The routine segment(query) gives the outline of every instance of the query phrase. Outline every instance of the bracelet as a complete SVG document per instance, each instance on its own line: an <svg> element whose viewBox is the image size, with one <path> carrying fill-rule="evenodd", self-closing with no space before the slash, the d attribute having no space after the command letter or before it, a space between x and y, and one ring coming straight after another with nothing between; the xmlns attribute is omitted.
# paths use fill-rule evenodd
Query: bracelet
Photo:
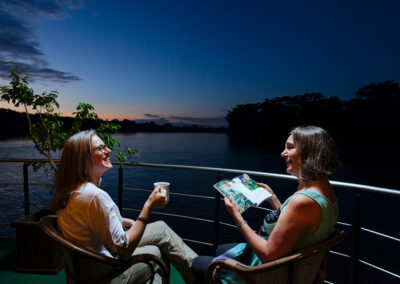
<svg viewBox="0 0 400 284"><path fill-rule="evenodd" d="M149 219L147 218L137 217L136 221L137 219L137 221L141 221L145 223L148 223L149 221Z"/></svg>
<svg viewBox="0 0 400 284"><path fill-rule="evenodd" d="M245 224L248 224L246 220L244 220L240 222L237 226L238 229L241 229L239 228Z"/></svg>

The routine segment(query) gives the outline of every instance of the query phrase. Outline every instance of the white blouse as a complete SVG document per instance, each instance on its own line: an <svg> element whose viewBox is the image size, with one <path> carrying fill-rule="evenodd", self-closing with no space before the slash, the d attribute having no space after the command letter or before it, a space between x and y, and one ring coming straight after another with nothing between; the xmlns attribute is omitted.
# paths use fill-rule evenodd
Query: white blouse
<svg viewBox="0 0 400 284"><path fill-rule="evenodd" d="M108 256L118 257L116 246L127 247L129 242L128 236L123 228L121 215L118 208L109 195L92 183L84 183L80 188L72 192L67 204L65 208L58 211L58 225L61 231L66 238L84 247Z"/></svg>

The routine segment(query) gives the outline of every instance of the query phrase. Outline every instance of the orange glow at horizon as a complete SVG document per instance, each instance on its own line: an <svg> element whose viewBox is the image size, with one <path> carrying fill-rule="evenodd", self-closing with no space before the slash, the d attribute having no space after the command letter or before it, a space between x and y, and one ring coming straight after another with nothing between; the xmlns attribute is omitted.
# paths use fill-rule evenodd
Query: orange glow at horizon
<svg viewBox="0 0 400 284"><path fill-rule="evenodd" d="M128 114L120 112L116 114L112 112L108 112L96 111L96 108L95 111L98 115L99 118L103 120L115 120L113 119L122 120L126 119L130 120L147 119L148 119L146 116L142 115ZM4 102L5 101L1 102L0 103L0 108L8 109L19 112L25 112L25 110L23 106L16 107L10 103ZM61 112L63 117L71 117L75 116L72 113L76 110L61 109L63 110L55 111L56 112ZM29 112L33 114L37 112L30 110Z"/></svg>

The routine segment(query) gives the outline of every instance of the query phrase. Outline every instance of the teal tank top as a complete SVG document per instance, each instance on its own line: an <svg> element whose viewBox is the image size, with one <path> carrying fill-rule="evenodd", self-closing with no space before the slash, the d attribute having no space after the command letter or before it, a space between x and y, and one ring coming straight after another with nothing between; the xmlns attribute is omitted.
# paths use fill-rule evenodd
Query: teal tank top
<svg viewBox="0 0 400 284"><path fill-rule="evenodd" d="M338 212L337 201L333 203L325 197L319 193L313 190L309 189L305 189L295 193L295 194L290 197L281 205L280 210L282 211L289 201L290 201L291 197L297 194L303 194L316 201L320 206L322 211L320 223L318 228L316 232L304 235L299 241L295 248L297 250L326 239L333 231L338 219ZM267 223L264 219L263 228L264 232L267 234L266 239L268 238L276 224L276 222L272 223Z"/></svg>

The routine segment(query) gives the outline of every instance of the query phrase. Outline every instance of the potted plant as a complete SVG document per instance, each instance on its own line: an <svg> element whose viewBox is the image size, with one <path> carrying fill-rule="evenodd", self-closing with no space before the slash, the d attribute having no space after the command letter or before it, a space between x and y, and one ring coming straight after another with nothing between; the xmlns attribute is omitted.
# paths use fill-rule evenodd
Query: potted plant
<svg viewBox="0 0 400 284"><path fill-rule="evenodd" d="M134 148L126 147L122 150L118 141L112 137L110 133L119 131L121 126L115 123L100 121L91 104L79 103L76 109L72 123L69 128L65 126L60 113L56 112L60 106L57 100L58 92L53 90L49 93L35 94L33 89L28 87L30 76L23 71L15 67L9 71L10 85L2 87L0 91L0 98L16 107L22 107L27 117L29 136L38 152L45 157L46 162L29 162L35 171L41 170L47 175L53 175L57 169L54 155L61 150L68 137L84 129L96 127L99 136L111 150L116 150L116 155L121 165L126 161L127 157L134 155L138 156L138 152ZM18 264L17 271L29 273L41 273L56 274L62 267L62 262L59 250L54 242L42 232L38 224L41 217L56 213L46 208L15 221L13 225L16 229L18 252Z"/></svg>

